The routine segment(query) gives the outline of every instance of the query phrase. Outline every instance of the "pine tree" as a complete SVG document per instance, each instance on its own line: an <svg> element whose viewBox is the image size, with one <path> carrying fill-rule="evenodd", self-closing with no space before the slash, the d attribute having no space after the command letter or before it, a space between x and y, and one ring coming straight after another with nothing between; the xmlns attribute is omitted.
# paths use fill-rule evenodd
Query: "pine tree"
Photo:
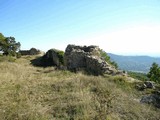
<svg viewBox="0 0 160 120"><path fill-rule="evenodd" d="M147 74L148 78L150 78L151 81L159 82L160 84L160 68L157 63L154 62L151 67L149 73Z"/></svg>

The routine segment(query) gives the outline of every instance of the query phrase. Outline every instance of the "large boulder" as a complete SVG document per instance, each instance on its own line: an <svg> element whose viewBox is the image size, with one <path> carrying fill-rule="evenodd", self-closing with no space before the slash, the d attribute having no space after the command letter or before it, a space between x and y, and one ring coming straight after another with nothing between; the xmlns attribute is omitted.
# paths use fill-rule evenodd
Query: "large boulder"
<svg viewBox="0 0 160 120"><path fill-rule="evenodd" d="M64 61L63 63L64 57L63 59L64 53L64 52L59 50L53 49L49 49L51 50L48 50L44 56L42 58L42 62L44 66L54 66L61 67L59 66L63 65Z"/></svg>
<svg viewBox="0 0 160 120"><path fill-rule="evenodd" d="M156 107L160 108L160 94L159 94L155 93L157 94L152 94L143 96L140 101L142 103L152 104Z"/></svg>
<svg viewBox="0 0 160 120"><path fill-rule="evenodd" d="M80 69L84 69L88 71L90 73L96 74L97 75L106 73L111 74L116 74L117 70L109 64L103 59L102 59L101 55L101 51L99 47L97 46L82 46L68 45L65 51L65 54L64 58L65 64L68 70L76 71Z"/></svg>

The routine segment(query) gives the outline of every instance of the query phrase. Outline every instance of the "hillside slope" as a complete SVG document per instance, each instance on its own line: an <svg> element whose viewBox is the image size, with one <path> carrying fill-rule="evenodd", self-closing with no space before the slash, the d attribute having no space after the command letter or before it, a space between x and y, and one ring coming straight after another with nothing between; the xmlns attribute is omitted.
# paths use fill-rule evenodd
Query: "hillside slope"
<svg viewBox="0 0 160 120"><path fill-rule="evenodd" d="M160 58L156 58L147 56L125 56L117 55L109 53L106 53L110 56L111 60L115 61L118 65L120 69L128 71L140 72L147 73L149 70L153 62L155 62L159 64L160 66Z"/></svg>
<svg viewBox="0 0 160 120"><path fill-rule="evenodd" d="M160 116L160 110L153 107L149 105L139 103L139 95L142 93L138 93L133 87L134 84L126 82L127 78L118 76L91 76L80 73L72 73L68 71L62 71L56 70L52 67L43 68L39 67L35 67L29 62L35 58L34 56L26 56L19 59L14 62L0 62L0 119L3 120L63 120L61 119L70 120L105 120L103 119L112 120L147 120L159 120Z"/></svg>

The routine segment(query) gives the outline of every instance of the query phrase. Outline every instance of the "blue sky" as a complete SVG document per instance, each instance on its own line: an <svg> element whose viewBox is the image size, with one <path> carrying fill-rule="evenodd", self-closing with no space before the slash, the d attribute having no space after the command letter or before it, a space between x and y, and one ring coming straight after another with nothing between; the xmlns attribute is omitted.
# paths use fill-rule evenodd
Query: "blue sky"
<svg viewBox="0 0 160 120"><path fill-rule="evenodd" d="M0 31L6 36L14 36L16 40L21 42L21 49L29 49L33 47L46 51L51 48L55 48L65 50L65 48L68 44L87 45L97 45L101 48L108 52L119 54L144 55L160 55L160 49L159 45L160 35L160 0L24 0L26 1L18 0L0 0Z"/></svg>

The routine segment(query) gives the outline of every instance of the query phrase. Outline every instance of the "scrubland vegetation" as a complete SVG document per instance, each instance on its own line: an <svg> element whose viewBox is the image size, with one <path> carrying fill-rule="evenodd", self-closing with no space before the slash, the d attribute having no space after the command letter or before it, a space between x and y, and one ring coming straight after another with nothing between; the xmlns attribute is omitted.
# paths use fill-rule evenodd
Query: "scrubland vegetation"
<svg viewBox="0 0 160 120"><path fill-rule="evenodd" d="M152 106L153 105L142 104L139 102L140 96L145 93L135 90L135 83L125 82L128 81L126 77L118 76L95 76L83 74L82 72L77 73L73 73L68 71L64 71L56 70L52 67L36 67L31 64L31 59L32 61L36 56L24 56L11 62L6 60L0 62L0 119L3 120L160 120L160 110Z"/></svg>

